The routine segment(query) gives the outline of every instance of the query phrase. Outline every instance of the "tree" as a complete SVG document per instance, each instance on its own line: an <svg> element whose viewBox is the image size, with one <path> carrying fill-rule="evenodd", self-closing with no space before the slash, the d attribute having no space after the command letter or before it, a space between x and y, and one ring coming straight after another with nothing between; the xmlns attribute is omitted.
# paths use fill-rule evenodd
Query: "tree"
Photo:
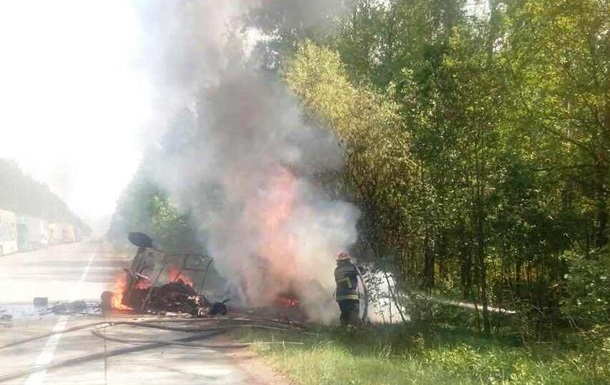
<svg viewBox="0 0 610 385"><path fill-rule="evenodd" d="M164 191L147 177L145 169L141 167L123 193L118 203L107 235L110 240L116 243L126 243L128 232L144 232L151 236L157 246L169 253L185 254L183 253L203 254L203 245L196 232L196 227L192 222L189 213L180 213Z"/></svg>
<svg viewBox="0 0 610 385"><path fill-rule="evenodd" d="M29 215L50 221L65 222L71 223L78 228L85 234L91 231L89 227L69 209L66 203L53 193L47 185L39 182L27 175L20 169L16 163L0 159L0 181L2 181L2 187L0 190L0 208L12 211L20 215Z"/></svg>
<svg viewBox="0 0 610 385"><path fill-rule="evenodd" d="M308 41L300 46L294 59L288 64L285 74L287 84L301 99L316 120L327 124L339 137L345 150L346 161L345 174L349 194L353 196L364 215L361 231L364 239L377 257L389 255L401 249L407 222L410 189L416 165L410 154L410 139L402 124L396 104L366 88L359 88L352 85L337 53Z"/></svg>

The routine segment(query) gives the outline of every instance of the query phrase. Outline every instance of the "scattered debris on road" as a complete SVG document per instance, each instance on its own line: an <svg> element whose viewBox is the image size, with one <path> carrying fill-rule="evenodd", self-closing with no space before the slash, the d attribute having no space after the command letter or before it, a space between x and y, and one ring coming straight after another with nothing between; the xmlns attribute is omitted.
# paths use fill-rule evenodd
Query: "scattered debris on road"
<svg viewBox="0 0 610 385"><path fill-rule="evenodd" d="M47 308L47 314L50 313L65 315L72 314L93 315L97 315L101 313L100 305L98 302L78 300L78 301L67 302L63 302L57 303Z"/></svg>
<svg viewBox="0 0 610 385"><path fill-rule="evenodd" d="M35 297L33 300L33 305L36 307L47 307L49 302L48 299L48 297Z"/></svg>

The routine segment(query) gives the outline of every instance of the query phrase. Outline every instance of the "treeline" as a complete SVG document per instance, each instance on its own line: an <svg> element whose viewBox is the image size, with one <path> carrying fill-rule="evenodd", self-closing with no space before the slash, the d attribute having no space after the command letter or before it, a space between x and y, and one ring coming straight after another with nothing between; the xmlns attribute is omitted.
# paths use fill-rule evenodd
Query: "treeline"
<svg viewBox="0 0 610 385"><path fill-rule="evenodd" d="M129 232L144 232L153 238L154 244L170 254L204 254L203 244L195 226L189 214L180 213L170 199L167 193L156 184L145 170L144 162L132 180L126 188L120 197L106 237L115 244L127 244L127 236Z"/></svg>
<svg viewBox="0 0 610 385"><path fill-rule="evenodd" d="M610 183L610 4L603 0L529 0L474 2L457 0L358 0L351 2L330 1L344 9L339 18L329 6L325 30L289 18L298 2L269 1L251 15L251 22L269 37L256 49L265 69L281 76L308 109L310 118L324 123L341 137L347 159L343 188L364 213L361 221L362 249L370 260L399 276L402 289L445 294L477 303L476 323L488 333L496 326L488 308L492 306L518 311L529 329L536 332L562 325L585 327L608 323L610 315L610 255L608 251L608 196Z"/></svg>
<svg viewBox="0 0 610 385"><path fill-rule="evenodd" d="M442 294L476 303L475 318L467 320L487 333L503 325L504 318L490 308L515 310L522 330L532 335L562 327L593 328L610 320L610 255L608 248L610 168L610 4L604 0L526 0L477 2L457 0L335 0L319 2L314 19L305 1L269 0L251 13L249 23L267 35L253 53L252 60L274 76L281 77L306 108L308 118L333 130L341 140L346 160L343 175L325 175L317 182L354 202L362 212L357 254L395 277L401 293ZM178 214L168 197L140 171L121 199L109 235L123 240L126 231L149 231L168 251L202 247L188 215ZM426 309L420 316L435 317L435 310Z"/></svg>
<svg viewBox="0 0 610 385"><path fill-rule="evenodd" d="M46 184L38 182L23 172L16 163L0 158L0 209L11 211L21 215L27 215L55 222L66 222L78 227L84 233L90 233L90 228L71 211L63 200L62 200L54 193L50 189Z"/></svg>

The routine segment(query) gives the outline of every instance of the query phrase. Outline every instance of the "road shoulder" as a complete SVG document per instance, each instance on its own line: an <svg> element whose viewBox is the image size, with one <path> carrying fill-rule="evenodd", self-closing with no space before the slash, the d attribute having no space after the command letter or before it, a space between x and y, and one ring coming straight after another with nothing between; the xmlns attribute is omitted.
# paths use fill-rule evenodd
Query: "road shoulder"
<svg viewBox="0 0 610 385"><path fill-rule="evenodd" d="M238 368L247 375L252 385L299 385L284 374L277 371L271 367L257 354L253 351L247 348L233 348L222 351L232 362ZM219 336L214 339L220 343L234 343L234 340L226 336Z"/></svg>

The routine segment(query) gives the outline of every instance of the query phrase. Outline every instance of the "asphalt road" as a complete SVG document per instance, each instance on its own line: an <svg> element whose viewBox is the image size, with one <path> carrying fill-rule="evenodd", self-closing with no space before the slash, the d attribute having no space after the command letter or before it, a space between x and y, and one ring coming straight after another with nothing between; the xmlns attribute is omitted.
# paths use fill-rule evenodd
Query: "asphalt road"
<svg viewBox="0 0 610 385"><path fill-rule="evenodd" d="M255 382L237 361L221 352L201 347L167 346L137 351L133 348L143 346L109 341L93 336L89 327L78 332L59 334L17 346L0 349L0 384L24 384L29 385L52 384L148 385L165 384L251 384ZM98 300L102 291L112 289L113 278L121 268L127 266L130 259L128 252L118 253L103 245L92 243L53 246L45 250L0 257L0 315L13 315L12 321L0 321L0 346L53 331L59 331L101 320L101 315L73 314L69 315L41 314L32 305L33 297L48 297L50 303L80 300ZM184 337L183 333L161 331L123 326L102 330L108 335L140 339L172 339ZM86 356L84 362L43 370L48 367ZM104 353L115 352L121 353L108 358L101 357ZM29 373L10 379L9 377L25 372Z"/></svg>

